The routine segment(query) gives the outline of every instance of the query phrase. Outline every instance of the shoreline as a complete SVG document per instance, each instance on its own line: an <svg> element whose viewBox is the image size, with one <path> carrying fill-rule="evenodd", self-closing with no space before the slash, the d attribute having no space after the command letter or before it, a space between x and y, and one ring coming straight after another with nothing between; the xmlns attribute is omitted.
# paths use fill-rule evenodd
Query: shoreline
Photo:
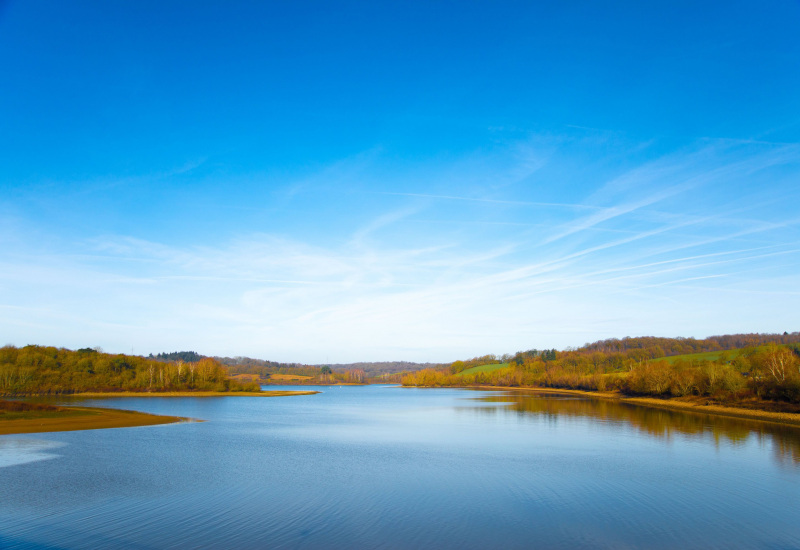
<svg viewBox="0 0 800 550"><path fill-rule="evenodd" d="M0 436L7 435L104 429L147 426L188 422L203 422L199 420L181 417L158 415L136 411L88 407L63 407L66 416L4 420L0 419Z"/></svg>
<svg viewBox="0 0 800 550"><path fill-rule="evenodd" d="M800 414L766 411L719 405L707 405L671 399L661 399L646 397L628 397L616 392L594 392L581 390L550 388L522 387L490 386L452 386L450 387L474 390L499 391L514 391L530 393L544 393L568 395L578 395L592 398L610 400L642 406L702 414L740 418L793 426L800 426Z"/></svg>
<svg viewBox="0 0 800 550"><path fill-rule="evenodd" d="M5 396L0 396L0 398L10 399L39 398L43 397L60 398L102 398L125 397L214 397L237 396L276 397L302 395L308 395L320 393L319 391L313 391L299 390L295 391L289 390L267 390L259 392L249 392L245 391L239 392L189 391L167 392L132 392L128 391L112 392L87 392L64 394L36 394Z"/></svg>
<svg viewBox="0 0 800 550"><path fill-rule="evenodd" d="M189 422L204 422L200 420L173 416L158 415L137 411L96 407L83 407L67 405L58 407L61 414L36 418L3 419L0 415L0 436L6 435L71 431L133 427ZM50 397L71 399L145 397L221 397L229 395L267 397L278 397L316 394L320 391L285 391L244 392L87 392L76 394L64 394ZM43 397L31 395L32 396L16 396L12 399L23 397Z"/></svg>

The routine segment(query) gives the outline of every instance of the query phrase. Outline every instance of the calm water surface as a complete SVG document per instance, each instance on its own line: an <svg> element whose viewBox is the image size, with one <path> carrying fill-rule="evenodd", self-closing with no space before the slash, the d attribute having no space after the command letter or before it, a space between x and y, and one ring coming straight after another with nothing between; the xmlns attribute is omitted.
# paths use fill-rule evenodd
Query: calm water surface
<svg viewBox="0 0 800 550"><path fill-rule="evenodd" d="M297 397L133 398L81 401L85 404L207 419L205 423L0 437L0 548L596 548L800 548L800 430L761 423L651 409L581 398L371 386L322 388L323 394Z"/></svg>

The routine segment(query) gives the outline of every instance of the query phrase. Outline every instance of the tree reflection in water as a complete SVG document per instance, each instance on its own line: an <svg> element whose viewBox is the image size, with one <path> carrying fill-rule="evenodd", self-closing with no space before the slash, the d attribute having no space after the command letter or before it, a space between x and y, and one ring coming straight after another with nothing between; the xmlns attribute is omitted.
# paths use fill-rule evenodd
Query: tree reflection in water
<svg viewBox="0 0 800 550"><path fill-rule="evenodd" d="M693 438L712 439L717 447L723 441L731 445L742 445L754 436L760 445L769 444L774 452L775 460L780 464L800 467L800 427L747 419L707 414L700 412L663 409L616 401L577 396L546 394L505 392L476 399L481 402L502 404L502 407L471 407L466 409L477 414L512 413L522 415L539 415L556 420L560 418L590 418L605 422L624 423L649 436L670 439L676 435Z"/></svg>

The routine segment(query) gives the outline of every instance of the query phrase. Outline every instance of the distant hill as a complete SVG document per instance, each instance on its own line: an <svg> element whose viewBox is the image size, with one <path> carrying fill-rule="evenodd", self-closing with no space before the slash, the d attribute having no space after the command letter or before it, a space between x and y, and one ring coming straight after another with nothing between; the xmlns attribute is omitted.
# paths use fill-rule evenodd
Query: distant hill
<svg viewBox="0 0 800 550"><path fill-rule="evenodd" d="M225 357L215 356L214 359L226 365L233 367L271 368L275 368L279 369L284 368L292 369L308 367L310 365L306 365L299 363L288 363L265 360L241 356L229 357Z"/></svg>
<svg viewBox="0 0 800 550"><path fill-rule="evenodd" d="M213 358L223 364L231 375L238 375L242 374L257 375L263 379L271 378L272 374L315 377L322 374L321 370L318 366L305 365L298 363L285 363L239 356L235 357L215 357Z"/></svg>
<svg viewBox="0 0 800 550"><path fill-rule="evenodd" d="M386 379L387 375L415 372L426 369L440 369L447 366L454 374L475 366L503 363L512 359L519 364L537 357L550 362L566 353L590 354L598 352L636 360L640 360L747 348L772 343L791 345L800 344L800 331L781 334L737 334L713 336L704 339L645 336L606 339L561 351L554 349L533 349L502 357L484 356L449 364L396 361L363 362L313 365L298 363L286 363L240 356L232 357L212 357L216 361L221 363L231 375L257 375L264 380L275 374L314 377L326 374L326 368L335 372L362 371L368 379ZM165 362L196 362L206 357L194 351L166 352L149 358Z"/></svg>
<svg viewBox="0 0 800 550"><path fill-rule="evenodd" d="M424 369L435 368L439 368L445 365L438 363L420 363L401 361L387 361L385 362L362 362L342 364L333 364L325 365L336 371L359 370L363 370L368 377L376 377L388 374L392 374L404 372L414 372Z"/></svg>
<svg viewBox="0 0 800 550"><path fill-rule="evenodd" d="M213 356L214 360L224 365L231 375L247 374L252 375L258 375L263 378L267 378L271 375L318 376L326 368L339 372L362 370L370 378L405 372L413 372L428 368L438 368L444 365L437 363L419 363L403 361L363 362L340 364L317 364L313 365L298 363L286 363L240 356L232 357ZM168 352L150 355L151 359L167 362L179 361L188 362L195 362L207 357L193 351Z"/></svg>
<svg viewBox="0 0 800 550"><path fill-rule="evenodd" d="M686 338L679 337L673 338L648 336L607 339L584 345L580 348L566 351L615 353L624 353L628 355L635 355L638 350L643 358L651 358L747 348L771 343L784 344L795 344L800 343L800 332L785 333L781 334L763 334L755 333L712 336L704 339Z"/></svg>

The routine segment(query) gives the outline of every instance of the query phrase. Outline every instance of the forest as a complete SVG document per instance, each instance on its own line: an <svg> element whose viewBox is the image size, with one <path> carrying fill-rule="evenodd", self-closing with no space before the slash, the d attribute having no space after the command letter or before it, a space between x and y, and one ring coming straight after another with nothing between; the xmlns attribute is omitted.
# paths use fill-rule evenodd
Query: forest
<svg viewBox="0 0 800 550"><path fill-rule="evenodd" d="M290 384L363 384L372 381L364 369L357 368L335 371L329 367L280 363L240 357L234 358L207 357L192 351L170 352L147 357L119 354L108 354L94 348L83 348L74 351L62 348L33 345L18 348L10 345L0 348L0 396L11 396L130 391L143 392L206 391L260 391L261 383ZM392 378L383 377L381 381L400 382L399 375Z"/></svg>
<svg viewBox="0 0 800 550"><path fill-rule="evenodd" d="M252 358L243 356L229 357L215 356L211 358L222 364L230 375L255 375L267 383L275 375L309 377L324 383L349 381L353 379L382 381L394 379L397 373L410 372L427 368L435 368L443 366L437 363L419 363L400 361L366 362L316 365L297 363L286 363ZM148 356L150 358L165 362L181 361L186 362L195 362L207 357L193 351L178 351Z"/></svg>
<svg viewBox="0 0 800 550"><path fill-rule="evenodd" d="M107 354L91 348L84 348L74 351L62 348L29 345L24 347L5 346L0 349L0 395L10 396L40 394L67 394L92 391L129 391L152 392L179 391L261 391L257 383L238 381L230 378L224 366L212 358L203 358L195 362L174 361L168 362L137 356Z"/></svg>
<svg viewBox="0 0 800 550"><path fill-rule="evenodd" d="M616 391L629 395L688 398L706 398L722 403L742 403L760 401L800 405L800 332L779 334L744 334L717 336L704 339L641 337L604 340L565 350L535 349L500 356L486 355L439 365L396 362L348 364L346 369L335 370L330 367L282 363L246 358L211 358L192 352L171 352L148 357L103 353L100 349L82 348L78 350L32 345L19 348L10 345L0 348L0 395L65 394L93 391L129 391L152 392L181 391L259 391L261 382L304 384L328 384L401 383L408 386L491 386L560 388L593 391Z"/></svg>
<svg viewBox="0 0 800 550"><path fill-rule="evenodd" d="M767 401L790 404L800 404L800 333L778 335L752 334L717 336L701 340L678 338L643 337L605 340L563 351L534 349L500 357L491 355L455 362L448 367L409 373L402 377L402 384L408 386L484 386L539 387L601 391L617 391L629 395L664 397L701 397L725 404L744 404L755 401ZM477 370L473 367L489 365L497 368Z"/></svg>
<svg viewBox="0 0 800 550"><path fill-rule="evenodd" d="M419 363L400 361L364 362L341 364L309 365L297 363L281 363L243 357L230 358L226 357L213 357L225 365L231 374L256 374L264 379L268 379L275 374L317 377L325 374L363 371L364 377L373 380L384 380L402 372L411 372L427 368L437 368L444 365L436 363ZM193 352L179 352L183 353L195 353Z"/></svg>

